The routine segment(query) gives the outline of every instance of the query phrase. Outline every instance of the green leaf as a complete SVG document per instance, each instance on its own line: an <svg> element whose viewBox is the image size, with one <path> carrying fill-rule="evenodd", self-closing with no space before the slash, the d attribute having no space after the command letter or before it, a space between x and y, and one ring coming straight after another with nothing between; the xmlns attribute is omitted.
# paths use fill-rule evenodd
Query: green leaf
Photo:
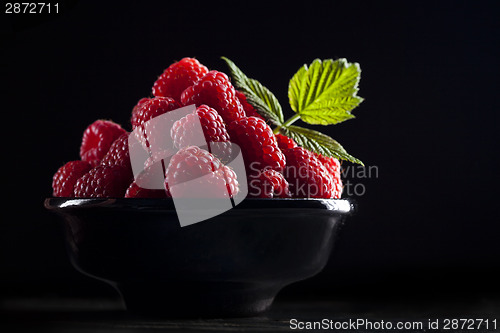
<svg viewBox="0 0 500 333"><path fill-rule="evenodd" d="M305 65L301 67L289 82L288 94L290 105L293 111L297 113L303 121L312 124L319 124L323 125L334 124L353 118L351 111L361 103L363 99L356 95L359 89L358 85L360 78L360 68L358 63L348 63L346 59L341 58L336 60L329 59L323 60L315 59L310 66Z"/></svg>
<svg viewBox="0 0 500 333"><path fill-rule="evenodd" d="M337 141L326 135L320 132L302 127L291 125L291 126L279 128L281 133L293 139L299 145L314 152L330 157L334 157L338 159L345 160L362 165L364 165L363 162L347 153L347 152Z"/></svg>
<svg viewBox="0 0 500 333"><path fill-rule="evenodd" d="M276 125L281 125L284 121L282 108L278 100L272 92L255 79L248 78L232 61L225 57L222 57L229 67L234 85L242 92L244 93L249 103L254 106L258 113L267 120Z"/></svg>

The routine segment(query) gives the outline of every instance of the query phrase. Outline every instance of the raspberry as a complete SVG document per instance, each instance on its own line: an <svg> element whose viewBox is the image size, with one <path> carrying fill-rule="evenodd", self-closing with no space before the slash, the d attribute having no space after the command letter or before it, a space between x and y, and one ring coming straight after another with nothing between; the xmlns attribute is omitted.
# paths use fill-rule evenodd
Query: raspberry
<svg viewBox="0 0 500 333"><path fill-rule="evenodd" d="M181 95L184 90L195 83L208 72L208 69L197 60L193 58L184 58L181 60L171 65L159 76L152 89L154 96L170 97L180 102Z"/></svg>
<svg viewBox="0 0 500 333"><path fill-rule="evenodd" d="M171 98L167 97L156 97L140 104L132 115L131 120L134 135L141 144L145 150L151 153L156 149L163 148L164 133L168 134L172 123L161 122L153 124L145 124L150 120L163 114L181 107L181 105Z"/></svg>
<svg viewBox="0 0 500 333"><path fill-rule="evenodd" d="M80 149L80 154L81 160L88 162L93 166L95 166L99 164L101 160L105 155L112 144L119 136L126 132L120 125L108 120L97 120L89 126L87 128L84 132Z"/></svg>
<svg viewBox="0 0 500 333"><path fill-rule="evenodd" d="M142 100L137 104L133 111L131 119L131 124L133 129L158 116L165 113L176 109L181 107L181 105L173 99L169 97L157 97L147 100L146 100L141 103Z"/></svg>
<svg viewBox="0 0 500 333"><path fill-rule="evenodd" d="M165 150L157 151L153 152L149 158L144 162L144 168L146 169L152 166L153 164L161 162L162 159L165 166L165 167L168 166L169 162L171 158L174 154L175 153L174 149L167 149Z"/></svg>
<svg viewBox="0 0 500 333"><path fill-rule="evenodd" d="M86 197L93 198L100 197L104 198L115 197L113 198L123 197L129 185L132 181L130 175L125 168L119 165L114 165L110 166L106 165L98 165L80 178L77 181L74 188L74 193L75 197L86 198Z"/></svg>
<svg viewBox="0 0 500 333"><path fill-rule="evenodd" d="M138 175L136 180L132 182L125 193L125 198L166 198L167 194L164 189L154 189L144 188L138 185L138 183L142 185L151 181L152 174L151 173L155 171L149 167L147 167ZM161 176L163 180L163 171L161 168Z"/></svg>
<svg viewBox="0 0 500 333"><path fill-rule="evenodd" d="M256 110L247 100L246 96L241 92L237 90L236 91L236 96L240 102L244 110L247 117L254 116L262 119L265 120Z"/></svg>
<svg viewBox="0 0 500 333"><path fill-rule="evenodd" d="M126 191L125 196L125 198L166 198L167 196L165 190L161 189L146 189L139 186L138 186L136 182L135 181L130 184L130 185Z"/></svg>
<svg viewBox="0 0 500 333"><path fill-rule="evenodd" d="M245 117L245 113L241 104L235 94L235 90L226 74L216 71L210 71L197 82L193 85L187 88L181 95L181 101L183 105L195 104L198 106L205 104L215 109L220 115L227 125L234 120L235 120Z"/></svg>
<svg viewBox="0 0 500 333"><path fill-rule="evenodd" d="M171 186L198 178L220 169L223 165L220 161L207 151L195 146L190 146L181 149L172 157L167 168L166 175L166 179L169 185Z"/></svg>
<svg viewBox="0 0 500 333"><path fill-rule="evenodd" d="M281 134L276 134L276 137L278 145L281 150L297 147L297 146L296 142L292 139L288 137Z"/></svg>
<svg viewBox="0 0 500 333"><path fill-rule="evenodd" d="M167 197L164 187L165 170L169 163L171 158L175 153L173 149L169 149L161 151L153 152L151 156L144 162L144 168L140 173L135 175L134 185L132 183L128 191L133 191L127 195L132 198L132 192L138 191L140 194L134 194L134 197ZM163 195L162 195L158 192L163 192Z"/></svg>
<svg viewBox="0 0 500 333"><path fill-rule="evenodd" d="M213 155L207 151L195 146L189 146L178 151L171 159L168 167L166 171L165 186L168 195L171 195L171 191L175 187L174 193L176 197L212 197L219 198L237 195L239 189L236 175L232 169L224 165Z"/></svg>
<svg viewBox="0 0 500 333"><path fill-rule="evenodd" d="M313 153L319 161L321 161L325 167L330 173L332 175L335 186L335 191L334 198L340 198L343 188L341 177L341 164L336 158L332 157L327 157L317 153Z"/></svg>
<svg viewBox="0 0 500 333"><path fill-rule="evenodd" d="M124 133L113 142L108 151L101 161L101 164L106 165L120 165L130 169L131 167L128 141L129 133Z"/></svg>
<svg viewBox="0 0 500 333"><path fill-rule="evenodd" d="M137 112L142 106L144 104L151 101L151 98L149 98L145 97L145 98L140 99L134 107L133 106L132 113L131 121L132 123L132 119L135 119L133 118L137 116L135 115Z"/></svg>
<svg viewBox="0 0 500 333"><path fill-rule="evenodd" d="M239 190L239 184L237 180L237 175L234 171L234 170L227 166L223 166L222 169L224 178L229 195L229 196L234 197L238 194ZM220 170L218 170L219 178L220 176Z"/></svg>
<svg viewBox="0 0 500 333"><path fill-rule="evenodd" d="M171 131L171 136L177 149L192 145L200 145L202 142L197 131L198 127L196 123L200 123L206 142L229 142L229 134L228 134L223 120L216 110L206 105L200 105L193 114L190 114L180 119L173 124Z"/></svg>
<svg viewBox="0 0 500 333"><path fill-rule="evenodd" d="M339 198L341 193L337 192L335 183L333 177L325 167L321 161L319 161L313 153L301 147L282 150L286 157L287 165L284 173L285 177L289 183L291 193L293 197L324 198Z"/></svg>
<svg viewBox="0 0 500 333"><path fill-rule="evenodd" d="M340 176L340 171L341 167L340 163L336 158L332 157L327 157L318 153L313 153L316 158L322 162L329 171L333 174L339 174Z"/></svg>
<svg viewBox="0 0 500 333"><path fill-rule="evenodd" d="M88 172L91 168L91 166L88 162L77 160L79 161L72 161L68 162L57 170L53 177L52 187L53 189L53 196L58 197L73 197L74 186L78 179Z"/></svg>
<svg viewBox="0 0 500 333"><path fill-rule="evenodd" d="M289 189L289 184L281 173L271 169L263 170L258 177L252 179L249 184L249 197L266 198L271 198L275 197L282 198L287 198L291 196Z"/></svg>
<svg viewBox="0 0 500 333"><path fill-rule="evenodd" d="M278 171L282 171L285 166L285 157L279 148L275 137L269 125L262 119L255 117L245 117L229 124L228 131L230 135L231 141L239 145L241 149L247 172L248 177L257 175L262 170L269 168Z"/></svg>
<svg viewBox="0 0 500 333"><path fill-rule="evenodd" d="M133 173L130 158L128 140L129 133L125 133L115 140L115 141L111 146L107 153L102 160L100 164L110 166L117 165L123 167L122 172L124 173L124 177L129 179L129 184L133 178Z"/></svg>

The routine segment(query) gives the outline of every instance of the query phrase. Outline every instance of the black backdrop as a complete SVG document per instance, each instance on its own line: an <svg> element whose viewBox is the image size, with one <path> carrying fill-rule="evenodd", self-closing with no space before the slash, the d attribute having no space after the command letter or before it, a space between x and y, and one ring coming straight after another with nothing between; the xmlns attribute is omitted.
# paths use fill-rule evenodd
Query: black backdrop
<svg viewBox="0 0 500 333"><path fill-rule="evenodd" d="M201 3L177 1L141 2L66 1L61 3L61 14L32 17L2 14L2 75L3 167L2 189L4 194L0 238L0 289L2 297L27 296L85 296L114 295L111 289L74 271L67 260L57 218L44 210L43 199L51 194L51 176L67 160L77 159L81 135L86 126L98 118L111 119L127 127L131 109L139 98L150 95L152 83L169 64L186 56L196 57L211 69L227 70L219 56L231 58L251 77L255 77L275 93L283 105L287 105L287 81L301 65L314 59L343 57L361 64L362 74L359 95L366 99L354 112L357 118L338 125L321 129L341 142L348 151L379 171L371 177L353 180L364 185L365 195L355 197L359 208L357 214L348 220L330 262L323 272L314 278L285 288L282 297L351 295L407 295L411 293L497 293L500 263L500 222L497 205L499 156L498 147L499 7L496 1L437 1L427 2L391 1L223 2L209 1Z"/></svg>

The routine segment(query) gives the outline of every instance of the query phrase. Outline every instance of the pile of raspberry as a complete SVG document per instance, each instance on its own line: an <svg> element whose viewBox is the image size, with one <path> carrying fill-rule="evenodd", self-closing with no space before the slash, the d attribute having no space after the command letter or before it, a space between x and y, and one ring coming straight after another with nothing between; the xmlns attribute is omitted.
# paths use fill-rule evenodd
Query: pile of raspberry
<svg viewBox="0 0 500 333"><path fill-rule="evenodd" d="M95 198L167 198L172 196L170 190L172 186L204 176L204 182L198 193L181 193L185 196L215 196L219 193L224 193L228 196L236 196L243 181L247 183L248 197L261 198L340 198L342 190L340 164L337 159L320 155L297 145L292 139L280 134L275 135L267 122L247 101L244 94L234 88L227 74L214 70L210 70L194 58L184 58L168 67L157 79L152 88L152 97L141 98L133 108L130 120L130 126L132 131L158 116L187 105L196 105L196 111L175 122L170 131L176 150L173 154L166 151L150 151L150 157L145 164L146 171L156 163L163 163L164 189L149 189L140 187L139 175L134 179L130 159L128 139L130 132L111 120L97 120L85 129L80 148L80 159L68 162L59 168L53 177L53 196L60 197ZM234 143L240 147L245 166L246 179L238 179L237 175L220 156L216 156L206 149L193 145L192 138L193 123L199 120L207 143ZM148 150L151 144L144 135L141 142Z"/></svg>

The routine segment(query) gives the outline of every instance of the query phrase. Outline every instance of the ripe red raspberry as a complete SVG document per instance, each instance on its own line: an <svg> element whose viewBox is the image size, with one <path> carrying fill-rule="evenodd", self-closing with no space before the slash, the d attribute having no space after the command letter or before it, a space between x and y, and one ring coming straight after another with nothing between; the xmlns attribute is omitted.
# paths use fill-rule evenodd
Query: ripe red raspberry
<svg viewBox="0 0 500 333"><path fill-rule="evenodd" d="M262 171L258 177L254 178L250 181L248 185L249 190L248 197L267 198L287 198L291 196L289 189L289 185L282 174L279 172L271 169L267 169Z"/></svg>
<svg viewBox="0 0 500 333"><path fill-rule="evenodd" d="M141 98L133 108L132 110L131 123L133 118L134 120L134 116L135 117L137 116L135 115L137 112L142 106L144 104L152 100L150 99L152 98L144 97L146 98Z"/></svg>
<svg viewBox="0 0 500 333"><path fill-rule="evenodd" d="M115 141L111 146L107 153L102 160L100 164L110 166L117 165L123 167L124 178L125 177L131 180L129 182L133 180L133 173L130 158L128 141L129 133L125 133L115 140Z"/></svg>
<svg viewBox="0 0 500 333"><path fill-rule="evenodd" d="M181 60L171 65L159 76L152 89L154 96L170 97L180 102L181 93L187 88L195 83L209 71L204 65L200 64L198 60L193 58L184 58Z"/></svg>
<svg viewBox="0 0 500 333"><path fill-rule="evenodd" d="M197 82L193 85L187 88L181 95L181 101L183 105L187 105L194 104L198 106L205 104L215 109L220 115L227 125L234 120L235 120L245 117L245 113L241 104L235 94L235 90L226 74L216 71L210 71Z"/></svg>
<svg viewBox="0 0 500 333"><path fill-rule="evenodd" d="M168 196L175 195L175 197L193 197L222 198L236 195L239 189L236 173L230 168L224 165L213 155L207 151L195 146L189 146L178 151L171 159L168 167L166 171L165 186Z"/></svg>
<svg viewBox="0 0 500 333"><path fill-rule="evenodd" d="M71 161L60 167L54 175L52 184L53 192L53 196L58 197L73 197L74 186L78 179L88 172L92 167L88 162L78 160L76 161Z"/></svg>
<svg viewBox="0 0 500 333"><path fill-rule="evenodd" d="M313 153L301 147L295 147L283 151L286 157L287 165L284 173L285 177L289 183L290 190L293 197L320 198L339 198L341 194L337 192L336 186L333 177L325 167L322 162L317 159Z"/></svg>
<svg viewBox="0 0 500 333"><path fill-rule="evenodd" d="M221 169L218 170L214 176L221 178L223 177L225 181L227 191L228 191L229 196L234 197L239 193L239 184L237 180L237 175L232 168L229 167L224 165ZM223 172L222 176L221 170Z"/></svg>
<svg viewBox="0 0 500 333"><path fill-rule="evenodd" d="M144 162L144 168L146 169L152 167L152 165L157 163L161 163L162 159L165 167L165 169L168 165L172 156L174 155L176 151L175 151L173 147L172 149L167 149L153 152L149 158Z"/></svg>
<svg viewBox="0 0 500 333"><path fill-rule="evenodd" d="M131 168L129 149L128 141L129 133L126 132L117 138L110 147L108 151L101 161L101 164L106 165L119 165L123 166L127 168Z"/></svg>
<svg viewBox="0 0 500 333"><path fill-rule="evenodd" d="M123 197L132 180L129 173L122 166L118 165L106 166L108 165L98 165L80 178L77 181L74 188L74 193L75 197L84 198L95 198L99 197L104 198L114 197L113 198Z"/></svg>
<svg viewBox="0 0 500 333"><path fill-rule="evenodd" d="M98 120L88 126L84 132L80 149L80 154L81 160L88 162L93 166L95 166L99 164L101 160L105 155L112 144L119 136L126 132L120 125L108 120Z"/></svg>
<svg viewBox="0 0 500 333"><path fill-rule="evenodd" d="M156 97L144 102L136 109L131 118L131 122L133 130L133 134L147 152L152 153L158 149L163 149L165 144L164 142L165 136L170 134L171 122L161 122L147 123L154 118L181 107L181 105L169 97Z"/></svg>
<svg viewBox="0 0 500 333"><path fill-rule="evenodd" d="M164 189L147 189L140 187L135 181L130 184L130 185L126 191L125 196L125 198L165 198L168 196L167 195Z"/></svg>
<svg viewBox="0 0 500 333"><path fill-rule="evenodd" d="M143 186L148 183L152 181L151 177L154 176L150 173L154 171L152 171L151 167L147 167L138 175L136 180L132 182L125 193L125 198L166 198L167 194L163 188L159 189L149 188L145 188L138 185L140 184ZM161 168L161 179L163 179L164 174Z"/></svg>
<svg viewBox="0 0 500 333"><path fill-rule="evenodd" d="M246 96L241 92L237 90L236 91L236 95L242 105L243 108L247 117L254 116L262 119L265 120L256 110L247 100Z"/></svg>
<svg viewBox="0 0 500 333"><path fill-rule="evenodd" d="M173 99L169 97L156 97L144 101L142 100L137 104L133 111L131 119L131 123L133 130L137 127L142 125L153 118L163 114L181 107L181 105Z"/></svg>
<svg viewBox="0 0 500 333"><path fill-rule="evenodd" d="M327 157L320 154L314 153L317 159L322 162L325 167L330 173L332 175L335 186L335 193L334 198L340 198L343 188L341 177L341 163L336 158L332 157Z"/></svg>
<svg viewBox="0 0 500 333"><path fill-rule="evenodd" d="M131 185L127 191L130 192L126 197L167 197L167 193L165 192L164 185L165 172L171 158L175 153L174 148L155 152L144 162L144 165L142 171L135 175L135 181ZM159 193L163 191L163 194Z"/></svg>
<svg viewBox="0 0 500 333"><path fill-rule="evenodd" d="M152 98L148 97L144 97L142 98L137 102L132 111L132 113L135 113L137 109L139 109L143 104L152 100Z"/></svg>
<svg viewBox="0 0 500 333"><path fill-rule="evenodd" d="M172 157L166 171L166 180L170 187L171 186L198 178L213 172L221 168L223 163L207 151L196 146L190 146L181 149Z"/></svg>
<svg viewBox="0 0 500 333"><path fill-rule="evenodd" d="M278 145L281 150L297 147L297 146L296 142L292 139L288 137L281 134L276 134L276 137Z"/></svg>
<svg viewBox="0 0 500 333"><path fill-rule="evenodd" d="M322 162L325 166L331 173L340 174L341 166L340 161L333 157L327 157L318 153L313 153L316 158Z"/></svg>
<svg viewBox="0 0 500 333"><path fill-rule="evenodd" d="M231 141L239 145L241 149L247 172L247 176L251 177L257 175L262 170L269 168L278 171L282 171L286 165L285 158L277 143L276 138L268 124L262 119L255 117L245 117L229 124L228 131L230 135Z"/></svg>
<svg viewBox="0 0 500 333"><path fill-rule="evenodd" d="M207 143L212 142L229 142L229 134L228 134L223 120L216 110L206 105L200 105L194 113L185 116L174 123L171 130L171 136L177 149L192 145L202 145L203 141L201 140L205 139ZM198 123L200 123L204 136L200 138L198 131L199 130Z"/></svg>

